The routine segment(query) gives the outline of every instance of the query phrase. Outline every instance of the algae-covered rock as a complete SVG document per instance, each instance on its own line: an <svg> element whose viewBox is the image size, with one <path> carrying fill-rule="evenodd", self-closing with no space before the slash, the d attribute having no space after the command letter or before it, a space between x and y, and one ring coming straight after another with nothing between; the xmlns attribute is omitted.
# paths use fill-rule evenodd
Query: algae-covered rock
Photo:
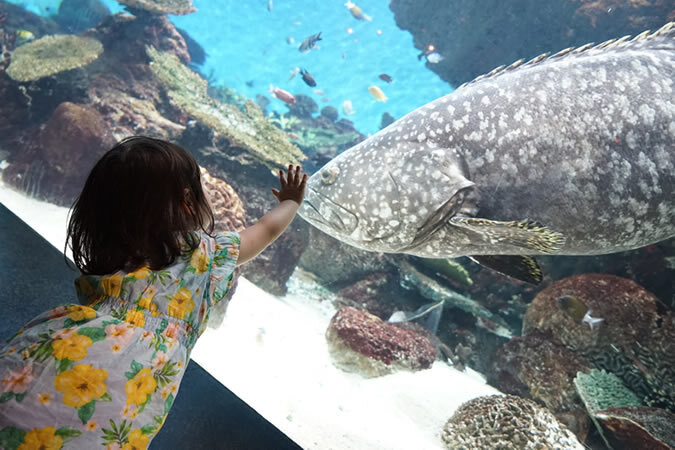
<svg viewBox="0 0 675 450"><path fill-rule="evenodd" d="M585 449L567 428L560 424L552 414L532 401L511 395L493 395L475 398L463 404L448 421L444 427L441 436L446 448L451 450L492 449L512 450L533 449Z"/></svg>
<svg viewBox="0 0 675 450"><path fill-rule="evenodd" d="M372 377L384 375L400 370L418 370L430 368L435 359L435 349L427 338L412 331L398 328L369 313L360 311L352 307L341 307L332 319L326 332L328 347L336 366L346 371L358 373L365 377Z"/></svg>
<svg viewBox="0 0 675 450"><path fill-rule="evenodd" d="M207 90L207 82L186 66L174 55L158 52L154 47L146 47L147 53L151 60L151 69L166 90L168 96L173 106L206 125L229 142L230 147L239 147L247 150L255 158L270 169L284 168L291 164L298 164L306 158L299 148L290 143L285 134L267 120L258 106L250 100L245 103L243 112L233 105L219 103L209 96Z"/></svg>
<svg viewBox="0 0 675 450"><path fill-rule="evenodd" d="M24 82L36 80L69 70L85 66L97 59L103 51L103 46L99 41L92 38L81 37L72 35L50 35L21 46L13 50L11 63L6 71L11 78L17 81Z"/></svg>
<svg viewBox="0 0 675 450"><path fill-rule="evenodd" d="M197 11L193 5L191 0L118 0L118 2L134 9L139 9L150 13L163 15L167 14L180 15L186 15Z"/></svg>

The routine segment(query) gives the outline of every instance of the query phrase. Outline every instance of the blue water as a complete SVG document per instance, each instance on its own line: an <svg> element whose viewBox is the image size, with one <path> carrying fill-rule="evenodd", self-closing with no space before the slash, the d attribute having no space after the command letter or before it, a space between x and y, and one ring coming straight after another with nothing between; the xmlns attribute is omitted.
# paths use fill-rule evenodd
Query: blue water
<svg viewBox="0 0 675 450"><path fill-rule="evenodd" d="M356 20L344 5L347 0L273 0L273 10L268 12L268 0L194 0L198 12L184 16L171 16L171 20L203 46L208 55L202 71L207 74L212 71L216 80L252 99L258 94L267 95L272 101L267 111L287 112L286 104L268 94L270 84L297 94L310 95L322 107L328 105L336 107L341 115L354 122L356 128L363 133L372 134L379 130L382 113L387 112L397 119L420 106L452 91L451 87L426 67L424 58L420 61L411 35L397 27L386 0L362 0L355 2L373 20L369 22ZM318 49L303 54L296 50L304 38L319 32L323 33ZM306 68L318 82L317 88L309 88L298 75L289 81L290 72L295 67ZM52 11L58 8L58 1L31 0L21 2L34 10L51 4ZM380 87L389 99L386 103L376 102L367 89L372 85ZM345 100L351 100L355 114L348 116L343 115L342 105ZM103 0L112 11L121 11L120 5L111 0ZM377 77L382 73L390 75L395 81L389 85ZM286 43L289 36L296 40L293 45ZM324 94L316 94L313 89L322 89Z"/></svg>

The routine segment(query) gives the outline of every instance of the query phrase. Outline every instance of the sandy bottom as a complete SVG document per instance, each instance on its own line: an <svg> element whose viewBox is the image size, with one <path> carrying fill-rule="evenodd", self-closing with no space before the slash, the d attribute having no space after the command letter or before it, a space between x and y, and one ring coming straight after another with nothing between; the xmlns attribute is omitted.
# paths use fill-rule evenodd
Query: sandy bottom
<svg viewBox="0 0 675 450"><path fill-rule="evenodd" d="M289 293L282 298L271 295L242 278L220 328L206 330L192 353L192 358L223 384L301 446L307 449L443 449L440 434L443 425L461 403L478 396L499 393L474 372L461 373L443 363L436 362L431 369L413 373L403 372L372 379L341 371L331 363L324 336L327 325L334 312L328 293L299 270L289 283ZM64 243L67 209L30 199L0 184L0 201L61 251Z"/></svg>

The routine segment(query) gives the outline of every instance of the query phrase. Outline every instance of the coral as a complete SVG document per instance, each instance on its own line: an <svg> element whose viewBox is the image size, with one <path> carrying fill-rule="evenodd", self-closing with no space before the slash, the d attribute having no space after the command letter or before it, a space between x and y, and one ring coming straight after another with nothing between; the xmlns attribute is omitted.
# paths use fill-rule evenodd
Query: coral
<svg viewBox="0 0 675 450"><path fill-rule="evenodd" d="M296 103L291 105L287 104L290 114L300 118L311 118L314 113L318 111L318 106L316 102L310 97L306 95L302 94L295 95Z"/></svg>
<svg viewBox="0 0 675 450"><path fill-rule="evenodd" d="M527 336L515 337L506 343L497 351L492 363L492 368L487 373L488 382L504 393L513 394L532 399L542 403L583 442L588 431L590 422L585 407L577 393L573 382L578 372L588 372L592 369L588 362L565 347L550 341L550 336L533 334Z"/></svg>
<svg viewBox="0 0 675 450"><path fill-rule="evenodd" d="M626 387L616 375L604 371L592 370L589 374L579 373L574 380L574 384L590 416L603 439L609 448L613 448L609 445L608 439L596 417L597 411L613 408L619 408L629 406L641 406L640 399L631 390Z"/></svg>
<svg viewBox="0 0 675 450"><path fill-rule="evenodd" d="M307 157L296 146L292 145L281 131L265 119L260 109L251 101L247 101L244 106L245 112L232 105L219 103L208 96L206 83L202 78L180 62L176 56L166 53L161 53L152 47L146 47L147 53L151 60L151 68L158 80L162 83L173 106L210 127L228 141L230 147L243 148L268 168L273 169L285 167L289 164L298 164Z"/></svg>
<svg viewBox="0 0 675 450"><path fill-rule="evenodd" d="M186 15L197 11L193 5L191 0L118 0L118 2L127 6L133 9L139 9L154 14L164 15L168 14L179 15Z"/></svg>
<svg viewBox="0 0 675 450"><path fill-rule="evenodd" d="M436 274L465 286L471 286L473 282L468 271L458 262L450 259L416 258L413 261L419 261L421 265L435 272Z"/></svg>
<svg viewBox="0 0 675 450"><path fill-rule="evenodd" d="M363 312L351 307L341 307L332 319L326 332L328 347L336 366L350 372L357 372L366 377L373 377L388 374L402 369L407 370L417 370L430 368L435 359L435 351L433 346L427 338L414 332L398 328L369 313Z"/></svg>
<svg viewBox="0 0 675 450"><path fill-rule="evenodd" d="M9 65L11 61L11 52L15 46L16 34L8 31L3 27L7 19L7 13L0 11L0 71L5 70Z"/></svg>
<svg viewBox="0 0 675 450"><path fill-rule="evenodd" d="M514 449L580 449L584 448L569 430L560 424L553 415L530 400L510 395L495 395L475 398L463 404L448 421L444 427L441 436L446 448L453 450L485 449L489 448L509 450Z"/></svg>
<svg viewBox="0 0 675 450"><path fill-rule="evenodd" d="M584 274L563 279L552 284L537 295L526 312L523 323L523 334L530 334L537 330L551 333L552 338L585 357L598 369L604 369L615 374L648 405L675 409L675 317L655 296L631 280L609 275L595 274ZM559 307L556 300L559 296L572 296L584 303L592 312L593 317L599 317L606 320L593 329L583 322L574 320Z"/></svg>
<svg viewBox="0 0 675 450"><path fill-rule="evenodd" d="M331 122L335 122L338 118L339 112L338 114L338 110L335 107L331 106L326 106L322 108L320 112L321 116L325 117L331 121Z"/></svg>
<svg viewBox="0 0 675 450"><path fill-rule="evenodd" d="M246 224L246 218L243 203L235 191L229 184L222 180L212 176L205 168L200 167L201 182L204 193L211 206L214 216L214 230L229 230L240 231L244 229ZM230 299L236 290L238 279L240 275L240 270L236 267L234 275L232 286L228 292L227 296L216 304L212 309L209 317L208 326L212 328L218 328L224 319L227 307Z"/></svg>
<svg viewBox="0 0 675 450"><path fill-rule="evenodd" d="M98 24L106 17L110 15L110 11L104 3L100 0L63 0L60 4L56 15L52 16L53 20L70 33L79 33Z"/></svg>
<svg viewBox="0 0 675 450"><path fill-rule="evenodd" d="M85 66L95 60L103 51L103 45L95 39L70 35L50 35L20 46L13 51L11 63L6 71L11 78L17 81L23 82L36 80L65 71Z"/></svg>
<svg viewBox="0 0 675 450"><path fill-rule="evenodd" d="M129 69L131 65L138 65L149 71L146 46L151 46L161 52L174 54L183 64L189 64L191 60L190 54L186 41L167 16L148 15L140 17L122 13L118 13L106 18L94 28L86 31L83 35L97 39L102 42L105 48L104 58L107 69L117 73ZM129 80L129 85L133 88L133 82ZM138 71L140 67L132 69Z"/></svg>
<svg viewBox="0 0 675 450"><path fill-rule="evenodd" d="M415 268L409 263L402 260L399 264L401 275L401 283L404 288L417 290L422 296L435 301L445 300L444 308L458 308L474 315L485 328L492 333L502 337L508 338L512 338L512 333L503 319L486 308L476 301L444 286L434 279L425 275Z"/></svg>
<svg viewBox="0 0 675 450"><path fill-rule="evenodd" d="M301 128L296 131L298 135L297 143L304 151L325 151L330 148L335 155L341 147L343 149L355 144L360 138L359 133L347 132L342 132L334 129L318 128Z"/></svg>
<svg viewBox="0 0 675 450"><path fill-rule="evenodd" d="M574 384L581 398L590 414L594 414L596 411L611 408L630 406L641 406L641 401L631 390L627 388L617 376L604 370L594 370L587 374L582 372L578 373L574 380Z"/></svg>
<svg viewBox="0 0 675 450"><path fill-rule="evenodd" d="M56 108L51 117L35 137L31 139L26 147L3 173L3 180L26 193L62 205L70 205L76 196L81 190L87 175L100 156L114 144L114 140L100 114L89 106L64 102Z"/></svg>
<svg viewBox="0 0 675 450"><path fill-rule="evenodd" d="M244 106L248 99L243 95L238 93L236 90L229 88L223 84L217 85L209 83L207 92L210 96L219 102L233 105L238 107L241 111L245 111Z"/></svg>
<svg viewBox="0 0 675 450"><path fill-rule="evenodd" d="M246 225L246 216L242 201L232 187L224 181L211 175L205 168L201 167L200 170L202 186L213 211L215 220L214 224L216 230L231 230L240 231L244 229Z"/></svg>
<svg viewBox="0 0 675 450"><path fill-rule="evenodd" d="M281 130L286 131L292 131L299 127L302 122L300 119L294 116L285 114L275 115L268 118L270 122L278 126Z"/></svg>
<svg viewBox="0 0 675 450"><path fill-rule="evenodd" d="M641 407L631 407L613 408L595 412L595 418L603 427L604 433L607 437L611 448L622 448L634 450L669 450L675 448L675 415L661 408Z"/></svg>

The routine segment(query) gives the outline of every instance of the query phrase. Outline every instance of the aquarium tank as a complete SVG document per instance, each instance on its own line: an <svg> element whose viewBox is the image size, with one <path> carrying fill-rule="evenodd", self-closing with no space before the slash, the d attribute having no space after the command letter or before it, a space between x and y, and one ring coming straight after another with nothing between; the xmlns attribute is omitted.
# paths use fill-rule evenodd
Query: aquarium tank
<svg viewBox="0 0 675 450"><path fill-rule="evenodd" d="M233 295L214 314L191 357L302 448L379 449L591 448L644 449L675 448L675 23L675 4L667 0L356 0L221 0L0 0L0 201L63 250L67 213L95 162L119 140L136 134L169 140L190 151L201 167L201 180L214 213L216 230L243 230L274 206L279 170L299 164L310 176L304 203L289 229L257 258L237 268ZM131 446L130 438L120 437L109 445Z"/></svg>

